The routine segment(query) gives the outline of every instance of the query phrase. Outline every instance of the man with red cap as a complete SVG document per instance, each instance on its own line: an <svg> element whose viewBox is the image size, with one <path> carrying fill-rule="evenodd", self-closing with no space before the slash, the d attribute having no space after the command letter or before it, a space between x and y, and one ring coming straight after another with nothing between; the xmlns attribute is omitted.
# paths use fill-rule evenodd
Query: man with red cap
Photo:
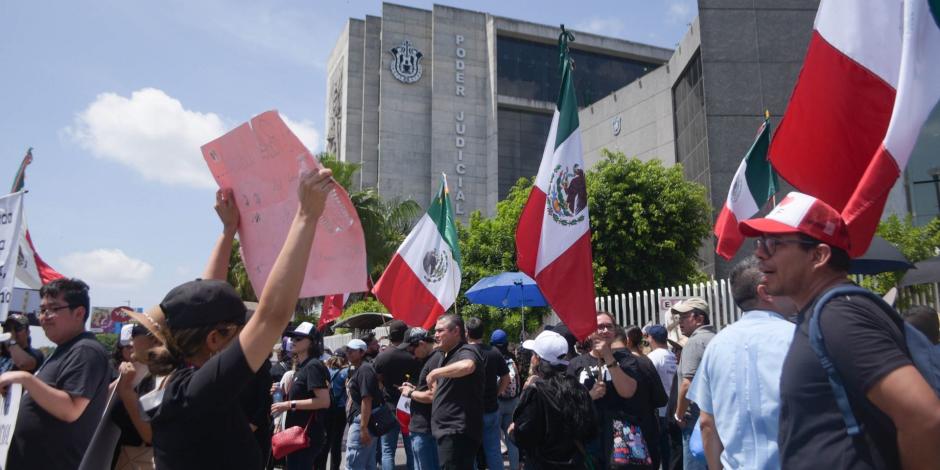
<svg viewBox="0 0 940 470"><path fill-rule="evenodd" d="M756 238L756 253L769 295L790 297L800 310L796 332L784 363L780 385L781 398L779 448L782 468L871 469L880 468L934 468L940 460L940 447L935 444L940 431L940 399L914 366L906 344L903 326L896 315L890 315L871 299L861 295L840 295L825 303L819 313L818 322L828 356L841 378L852 412L861 425L861 433L851 435L838 405L829 377L811 343L809 330L815 305L828 290L848 284L849 240L847 228L839 213L821 200L793 191L765 217L743 221L739 227L745 235Z"/></svg>

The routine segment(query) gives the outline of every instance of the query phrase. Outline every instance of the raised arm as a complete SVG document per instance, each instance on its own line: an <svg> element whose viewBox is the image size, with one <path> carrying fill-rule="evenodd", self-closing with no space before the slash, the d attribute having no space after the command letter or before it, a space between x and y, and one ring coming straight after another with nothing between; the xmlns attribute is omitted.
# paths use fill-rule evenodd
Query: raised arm
<svg viewBox="0 0 940 470"><path fill-rule="evenodd" d="M216 193L215 210L223 225L223 231L215 245L202 276L203 279L227 280L227 277L230 257L234 240L240 220L239 213L234 197L234 191L229 188L221 188Z"/></svg>
<svg viewBox="0 0 940 470"><path fill-rule="evenodd" d="M269 355L272 347L277 341L291 318L303 281L318 219L324 210L326 199L334 184L329 169L319 169L303 175L298 186L298 193L300 204L283 246L274 264L259 299L258 308L239 335L239 340L247 361L252 370L257 371Z"/></svg>

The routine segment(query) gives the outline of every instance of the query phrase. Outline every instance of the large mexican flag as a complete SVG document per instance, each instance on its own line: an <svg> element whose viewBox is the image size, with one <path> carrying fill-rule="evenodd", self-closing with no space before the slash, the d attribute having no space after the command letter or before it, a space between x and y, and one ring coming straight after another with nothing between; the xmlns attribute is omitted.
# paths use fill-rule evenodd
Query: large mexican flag
<svg viewBox="0 0 940 470"><path fill-rule="evenodd" d="M563 30L559 39L562 84L538 174L520 218L516 233L517 263L520 269L534 279L551 307L579 339L584 339L596 329L591 240L585 171L571 61L568 56L567 42L574 36Z"/></svg>
<svg viewBox="0 0 940 470"><path fill-rule="evenodd" d="M442 174L440 189L426 212L406 238L373 289L374 294L389 310L395 318L399 319L411 326L420 326L430 330L438 317L455 303L461 280L460 253L454 215L446 180Z"/></svg>
<svg viewBox="0 0 940 470"><path fill-rule="evenodd" d="M726 201L715 223L714 232L718 238L716 253L727 259L731 259L741 246L745 238L738 228L738 223L756 215L762 206L775 194L778 186L777 176L773 170L767 158L767 153L770 137L770 128L769 121L765 119L754 142L745 156L733 178Z"/></svg>

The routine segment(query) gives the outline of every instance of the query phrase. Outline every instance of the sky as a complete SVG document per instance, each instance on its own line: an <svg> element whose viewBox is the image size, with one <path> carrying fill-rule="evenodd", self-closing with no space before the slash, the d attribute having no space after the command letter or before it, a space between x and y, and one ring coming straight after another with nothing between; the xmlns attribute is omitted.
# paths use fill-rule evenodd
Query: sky
<svg viewBox="0 0 940 470"><path fill-rule="evenodd" d="M10 184L27 148L33 147L34 161L27 171L25 211L33 242L43 258L63 274L84 279L91 287L92 305L145 307L158 303L171 287L199 276L222 226L213 211L215 185L198 148L265 110L278 109L294 131L314 153L323 148L327 59L347 19L382 14L380 1L180 1L105 0L64 2L0 2L0 105L0 185ZM697 13L694 0L643 1L637 0L569 1L486 1L455 2L450 5L507 17L595 33L668 48L674 48ZM434 2L402 0L395 3L429 9Z"/></svg>

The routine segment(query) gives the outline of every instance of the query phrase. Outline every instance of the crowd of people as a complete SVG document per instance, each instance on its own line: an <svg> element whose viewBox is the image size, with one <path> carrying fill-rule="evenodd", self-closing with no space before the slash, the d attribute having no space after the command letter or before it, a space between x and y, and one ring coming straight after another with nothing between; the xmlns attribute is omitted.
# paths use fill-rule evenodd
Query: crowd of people
<svg viewBox="0 0 940 470"><path fill-rule="evenodd" d="M784 202L766 218L747 221L742 226L756 241L756 255L736 265L730 279L733 300L744 313L736 323L716 332L706 299L690 297L672 307L669 325L623 326L608 312L585 312L596 317L596 331L580 342L563 323L544 326L539 334L515 347L501 328L487 334L482 320L445 313L430 331L395 320L388 323L384 347L371 333L330 352L313 323L304 322L289 328L320 214L332 183L328 169L305 174L299 188L300 207L253 313L226 281L228 260L239 219L230 191L219 191L215 207L224 226L202 278L173 288L157 306L134 313L111 354L85 328L89 310L89 287L78 279L59 279L42 287L39 319L47 337L58 346L48 359L31 347L26 317L9 316L2 339L0 387L20 384L25 391L4 469L78 469L103 419L120 430L109 464L112 468L223 469L393 469L400 441L409 470L464 469L607 469L936 468L940 459L940 404L930 372L912 358L911 333L938 343L937 311L914 307L904 317L923 333L912 333L899 316L864 295L823 295L847 285L848 237L837 213L820 201ZM838 371L839 386L833 384L831 370ZM669 338L672 325L683 333Z"/></svg>

